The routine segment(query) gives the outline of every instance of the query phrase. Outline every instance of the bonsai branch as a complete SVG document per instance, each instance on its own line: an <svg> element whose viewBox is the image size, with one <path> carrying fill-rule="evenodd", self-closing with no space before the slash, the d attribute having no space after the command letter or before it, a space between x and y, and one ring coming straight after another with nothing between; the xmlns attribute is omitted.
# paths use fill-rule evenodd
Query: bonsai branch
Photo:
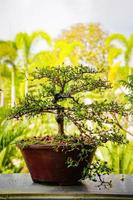
<svg viewBox="0 0 133 200"><path fill-rule="evenodd" d="M121 129L126 132L130 135L133 136L133 133L123 128L123 127L119 122L116 116L116 114L113 114L114 117L116 121L117 126Z"/></svg>
<svg viewBox="0 0 133 200"><path fill-rule="evenodd" d="M86 127L85 126L82 122L80 122L72 116L71 117L71 113L67 111L68 112L64 112L64 114L68 119L72 121L75 126L77 127L80 132L81 136L86 135L87 137L92 139L92 135L91 137L92 133L93 132ZM85 133L88 132L89 132L89 134Z"/></svg>

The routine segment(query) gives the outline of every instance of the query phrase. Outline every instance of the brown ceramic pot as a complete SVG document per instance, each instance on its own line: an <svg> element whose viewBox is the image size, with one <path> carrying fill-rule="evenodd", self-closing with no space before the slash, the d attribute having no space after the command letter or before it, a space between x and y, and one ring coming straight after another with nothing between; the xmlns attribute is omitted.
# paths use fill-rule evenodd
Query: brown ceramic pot
<svg viewBox="0 0 133 200"><path fill-rule="evenodd" d="M34 182L38 182L53 183L63 185L70 185L74 184L79 180L81 179L84 166L91 162L93 157L94 152L90 152L88 155L87 161L81 161L78 167L69 167L68 169L66 162L68 157L70 157L75 160L78 160L78 156L80 152L79 148L78 150L74 149L73 151L65 151L62 145L61 145L57 153L54 149L52 145L38 145L34 144L36 145L30 145L27 147L21 150L22 153L26 162L28 168L30 172L32 179Z"/></svg>

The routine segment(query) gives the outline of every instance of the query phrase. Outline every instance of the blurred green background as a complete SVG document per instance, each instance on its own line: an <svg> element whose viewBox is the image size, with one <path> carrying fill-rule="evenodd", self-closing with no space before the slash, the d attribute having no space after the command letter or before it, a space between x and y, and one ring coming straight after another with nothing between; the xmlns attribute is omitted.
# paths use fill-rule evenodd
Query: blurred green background
<svg viewBox="0 0 133 200"><path fill-rule="evenodd" d="M20 138L34 135L51 134L56 133L56 125L54 119L50 114L37 118L27 120L25 117L22 121L13 120L11 121L7 120L8 111L18 103L20 99L24 97L28 92L29 90L33 90L35 85L32 84L32 78L30 75L36 67L47 67L64 64L71 65L79 65L81 64L90 66L103 71L103 78L111 82L112 86L112 89L110 93L106 92L104 97L100 94L92 93L84 100L87 102L93 101L93 99L107 98L114 99L114 98L123 103L128 104L128 100L125 98L126 90L121 84L120 80L124 80L127 81L129 75L133 74L132 58L133 42L133 33L128 38L121 33L113 34L106 33L99 24L94 23L86 24L81 23L68 28L68 30L63 31L58 38L54 39L44 31L36 31L30 34L23 32L17 33L13 41L4 40L0 42L0 173L10 173L29 172L19 151L14 144ZM132 152L133 148L133 143L131 134L126 133L129 140L128 144L117 145L113 143L109 142L105 145L97 150L95 158L103 161L107 161L109 167L113 168L113 173L122 174L133 174L133 156ZM131 132L133 132L132 123L132 119L128 118L126 121L122 121L123 126ZM67 128L67 132L74 127L70 124ZM38 47L38 42L42 44L40 50Z"/></svg>

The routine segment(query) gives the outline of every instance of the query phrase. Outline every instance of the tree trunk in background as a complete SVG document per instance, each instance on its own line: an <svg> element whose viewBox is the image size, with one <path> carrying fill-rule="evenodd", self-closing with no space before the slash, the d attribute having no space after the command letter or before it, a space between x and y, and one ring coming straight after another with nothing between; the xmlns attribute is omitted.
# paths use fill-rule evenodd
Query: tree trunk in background
<svg viewBox="0 0 133 200"><path fill-rule="evenodd" d="M14 107L16 102L16 97L15 84L15 69L12 65L11 78L11 107Z"/></svg>
<svg viewBox="0 0 133 200"><path fill-rule="evenodd" d="M0 94L0 107L3 107L4 105L4 87L0 87L2 88Z"/></svg>
<svg viewBox="0 0 133 200"><path fill-rule="evenodd" d="M25 69L25 97L28 93L28 80L29 76L28 71L28 66L26 66Z"/></svg>
<svg viewBox="0 0 133 200"><path fill-rule="evenodd" d="M3 82L2 78L0 73L0 107L3 107L4 105L4 80Z"/></svg>

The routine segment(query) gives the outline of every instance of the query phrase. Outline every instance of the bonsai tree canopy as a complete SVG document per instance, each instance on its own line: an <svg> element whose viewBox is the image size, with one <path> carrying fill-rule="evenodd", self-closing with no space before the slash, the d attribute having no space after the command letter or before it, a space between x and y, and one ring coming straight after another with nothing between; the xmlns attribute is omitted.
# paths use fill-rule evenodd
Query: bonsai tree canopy
<svg viewBox="0 0 133 200"><path fill-rule="evenodd" d="M33 81L39 80L38 86L36 83L35 88L31 90L24 100L21 101L19 105L13 108L10 117L18 119L24 115L30 117L41 114L46 113L51 113L55 115L56 121L58 125L58 135L65 135L64 124L64 120L67 119L73 123L78 129L82 137L84 135L91 139L96 135L100 142L106 142L109 140L116 140L116 142L120 142L122 138L121 133L120 126L117 121L115 117L119 115L123 116L126 114L123 106L114 101L105 100L101 101L93 101L89 104L85 104L84 97L94 91L97 92L103 92L107 89L111 89L110 83L102 78L102 71L97 71L96 69L81 65L79 66L67 66L63 65L61 66L57 66L41 68L36 68L35 72L32 74L33 78ZM88 126L88 122L93 123L93 128Z"/></svg>

